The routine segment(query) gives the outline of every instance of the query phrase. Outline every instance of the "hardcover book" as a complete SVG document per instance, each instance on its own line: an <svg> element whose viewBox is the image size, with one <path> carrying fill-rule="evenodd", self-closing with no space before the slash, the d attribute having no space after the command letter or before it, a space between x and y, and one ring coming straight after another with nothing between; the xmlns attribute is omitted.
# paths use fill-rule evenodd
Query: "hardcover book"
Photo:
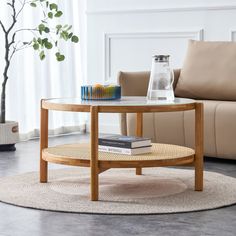
<svg viewBox="0 0 236 236"><path fill-rule="evenodd" d="M151 140L150 138L146 138L133 136L112 135L100 138L99 139L99 145L106 146L118 147L125 148L135 148L149 146L151 145Z"/></svg>
<svg viewBox="0 0 236 236"><path fill-rule="evenodd" d="M99 145L98 149L100 152L104 152L120 154L131 155L135 155L149 153L151 152L151 146L142 147L136 148L122 148L118 147L106 146Z"/></svg>

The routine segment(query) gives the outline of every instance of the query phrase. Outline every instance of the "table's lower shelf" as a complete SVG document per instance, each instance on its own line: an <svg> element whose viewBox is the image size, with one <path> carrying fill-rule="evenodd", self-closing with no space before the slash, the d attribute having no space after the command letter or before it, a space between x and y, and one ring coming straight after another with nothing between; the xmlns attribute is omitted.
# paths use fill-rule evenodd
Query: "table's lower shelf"
<svg viewBox="0 0 236 236"><path fill-rule="evenodd" d="M143 154L131 156L127 155L109 153L99 152L99 167L104 168L121 168L144 167L167 166L172 165L178 165L191 163L194 161L194 157L195 151L190 148L175 145L152 143L152 152L147 154ZM90 144L81 143L79 144L73 144L61 145L53 147L48 148L43 150L43 159L46 161L61 164L79 166L90 166Z"/></svg>

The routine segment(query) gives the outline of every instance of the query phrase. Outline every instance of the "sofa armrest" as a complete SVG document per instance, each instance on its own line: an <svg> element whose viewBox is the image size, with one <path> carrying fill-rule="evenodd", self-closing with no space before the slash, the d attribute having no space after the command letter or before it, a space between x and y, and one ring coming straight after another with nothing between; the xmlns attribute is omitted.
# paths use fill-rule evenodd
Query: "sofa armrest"
<svg viewBox="0 0 236 236"><path fill-rule="evenodd" d="M121 87L121 90L122 96L146 96L147 94L149 80L150 76L150 72L146 71L147 72L119 72L118 75L118 83ZM121 132L123 135L127 135L127 131L126 114L121 114L120 120ZM175 69L174 72L174 79L173 88L175 89L176 86L180 75L180 69Z"/></svg>
<svg viewBox="0 0 236 236"><path fill-rule="evenodd" d="M175 90L177 84L180 76L181 69L174 69L174 78L173 89Z"/></svg>

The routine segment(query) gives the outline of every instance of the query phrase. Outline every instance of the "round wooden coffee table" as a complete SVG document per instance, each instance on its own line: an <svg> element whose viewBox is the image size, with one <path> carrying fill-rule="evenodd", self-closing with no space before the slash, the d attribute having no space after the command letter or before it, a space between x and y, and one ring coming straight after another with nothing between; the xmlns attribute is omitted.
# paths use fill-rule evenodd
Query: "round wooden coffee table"
<svg viewBox="0 0 236 236"><path fill-rule="evenodd" d="M195 166L195 191L203 191L203 104L190 99L176 98L174 102L161 102L151 103L146 100L146 97L123 97L119 100L113 101L83 101L77 98L57 99L42 99L41 104L40 146L40 183L46 183L48 179L48 162L67 165L89 167L91 170L91 201L97 201L99 196L99 174L111 168L136 168L136 174L141 176L143 167L152 167L167 166L184 165L189 164ZM155 143L152 144L152 153L130 156L117 154L98 152L98 130L99 126L98 117L99 113L137 113L136 128L136 136L142 136L143 131L143 113L152 112L165 112L185 111L189 110L195 110L195 149L176 145ZM76 112L89 112L91 117L91 123L90 144L73 144L61 145L53 147L48 147L48 110L52 110Z"/></svg>

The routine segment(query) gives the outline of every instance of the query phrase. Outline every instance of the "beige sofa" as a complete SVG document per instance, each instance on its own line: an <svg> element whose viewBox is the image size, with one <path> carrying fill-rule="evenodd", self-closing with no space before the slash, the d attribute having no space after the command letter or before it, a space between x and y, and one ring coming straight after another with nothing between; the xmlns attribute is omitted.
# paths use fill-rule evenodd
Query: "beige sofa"
<svg viewBox="0 0 236 236"><path fill-rule="evenodd" d="M220 88L214 89L217 78L212 79L210 71L207 76L211 79L204 78L204 83L208 80L207 86L209 86L208 93L207 91L203 92L206 86L205 84L203 89L197 87L203 75L200 74L190 85L191 87L195 82L197 89L188 87L184 81L190 82L186 75L191 66L195 67L194 63L189 65L186 61L192 61L187 52L186 59L182 70L175 70L175 80L174 87L176 95L186 94L188 96L182 96L196 99L204 103L204 152L205 156L232 159L236 159L236 99L233 101L226 100L231 97L225 90L229 89L229 94L236 86L236 71L232 77L233 82L226 84ZM190 147L194 147L194 111L185 111L187 112L155 113L148 113L144 114L144 137L151 137L154 142L168 143L182 145ZM148 72L120 72L118 75L118 79L119 83L122 87L122 96L146 96L150 73ZM121 114L121 128L122 134L129 135L135 135L135 114ZM190 43L198 45L190 45L188 52L191 51L191 48L196 46L199 51L199 42L190 41ZM224 96L225 100L221 100L213 99L215 91L219 93L215 96ZM233 46L235 50L235 69L232 65L232 70L236 69L236 42ZM218 70L215 68L206 68L210 70ZM236 89L233 94L231 95L236 97ZM222 78L229 76L220 74ZM211 99L206 99L209 95ZM215 60L210 59L212 63ZM190 90L192 95L188 94ZM196 54L194 58L198 58ZM194 77L192 74L190 78ZM204 95L206 98L202 98ZM216 57L216 55L211 56Z"/></svg>

